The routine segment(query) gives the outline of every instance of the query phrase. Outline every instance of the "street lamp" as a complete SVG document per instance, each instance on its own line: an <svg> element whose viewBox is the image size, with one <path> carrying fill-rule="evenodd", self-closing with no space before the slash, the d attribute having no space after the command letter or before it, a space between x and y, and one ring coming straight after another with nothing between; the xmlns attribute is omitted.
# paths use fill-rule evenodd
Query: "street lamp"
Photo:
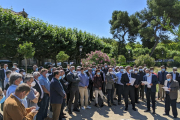
<svg viewBox="0 0 180 120"><path fill-rule="evenodd" d="M130 61L130 50L128 50L129 58L129 63Z"/></svg>
<svg viewBox="0 0 180 120"><path fill-rule="evenodd" d="M81 44L79 47L80 55L80 60L81 58L81 54L83 47Z"/></svg>

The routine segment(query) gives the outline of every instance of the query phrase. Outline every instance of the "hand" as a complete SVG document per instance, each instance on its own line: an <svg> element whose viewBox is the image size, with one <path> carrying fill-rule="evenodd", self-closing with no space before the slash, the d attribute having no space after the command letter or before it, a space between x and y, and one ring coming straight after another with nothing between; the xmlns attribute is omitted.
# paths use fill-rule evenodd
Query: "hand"
<svg viewBox="0 0 180 120"><path fill-rule="evenodd" d="M87 86L83 87L86 89L87 89Z"/></svg>
<svg viewBox="0 0 180 120"><path fill-rule="evenodd" d="M131 83L126 83L127 86L131 85Z"/></svg>
<svg viewBox="0 0 180 120"><path fill-rule="evenodd" d="M146 85L143 83L141 83L141 85Z"/></svg>
<svg viewBox="0 0 180 120"><path fill-rule="evenodd" d="M99 87L99 90L101 90L101 87Z"/></svg>
<svg viewBox="0 0 180 120"><path fill-rule="evenodd" d="M66 98L66 94L64 98L65 100Z"/></svg>
<svg viewBox="0 0 180 120"><path fill-rule="evenodd" d="M169 92L171 89L172 88L168 88Z"/></svg>
<svg viewBox="0 0 180 120"><path fill-rule="evenodd" d="M31 112L33 109L36 109L36 106L31 106L33 107L30 107Z"/></svg>
<svg viewBox="0 0 180 120"><path fill-rule="evenodd" d="M39 112L35 109L37 108L33 109L32 108L31 113L33 113L33 117L34 116Z"/></svg>
<svg viewBox="0 0 180 120"><path fill-rule="evenodd" d="M152 82L150 85L153 86Z"/></svg>

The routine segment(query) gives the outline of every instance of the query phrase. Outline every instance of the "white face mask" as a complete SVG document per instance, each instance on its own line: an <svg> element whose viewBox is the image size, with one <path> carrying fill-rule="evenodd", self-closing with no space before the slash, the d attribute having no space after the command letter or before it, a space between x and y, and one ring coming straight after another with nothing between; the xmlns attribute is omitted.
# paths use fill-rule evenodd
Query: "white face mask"
<svg viewBox="0 0 180 120"><path fill-rule="evenodd" d="M50 76L48 75L50 74L46 73L46 77Z"/></svg>
<svg viewBox="0 0 180 120"><path fill-rule="evenodd" d="M33 87L37 84L36 83L34 80L31 84L31 87Z"/></svg>
<svg viewBox="0 0 180 120"><path fill-rule="evenodd" d="M23 73L24 77L26 74L24 71Z"/></svg>

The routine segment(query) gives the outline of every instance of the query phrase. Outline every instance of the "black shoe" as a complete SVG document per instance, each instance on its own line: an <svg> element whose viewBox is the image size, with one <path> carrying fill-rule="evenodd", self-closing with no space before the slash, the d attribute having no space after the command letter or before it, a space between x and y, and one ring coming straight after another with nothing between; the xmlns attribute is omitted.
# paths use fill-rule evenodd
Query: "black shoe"
<svg viewBox="0 0 180 120"><path fill-rule="evenodd" d="M121 105L123 103L119 102L118 101L118 105Z"/></svg>
<svg viewBox="0 0 180 120"><path fill-rule="evenodd" d="M150 112L150 110L146 110L143 112Z"/></svg>
<svg viewBox="0 0 180 120"><path fill-rule="evenodd" d="M110 105L109 103L108 107L112 107L111 103Z"/></svg>
<svg viewBox="0 0 180 120"><path fill-rule="evenodd" d="M128 108L126 106L125 111L128 111Z"/></svg>
<svg viewBox="0 0 180 120"><path fill-rule="evenodd" d="M72 114L72 111L70 110L67 111L69 112L67 113Z"/></svg>
<svg viewBox="0 0 180 120"><path fill-rule="evenodd" d="M67 118L67 117L63 115L62 118Z"/></svg>
<svg viewBox="0 0 180 120"><path fill-rule="evenodd" d="M138 104L141 102L136 102Z"/></svg>
<svg viewBox="0 0 180 120"><path fill-rule="evenodd" d="M174 116L174 118L177 118L177 116Z"/></svg>
<svg viewBox="0 0 180 120"><path fill-rule="evenodd" d="M117 106L114 102L112 105Z"/></svg>
<svg viewBox="0 0 180 120"><path fill-rule="evenodd" d="M103 107L105 105L103 104L99 107Z"/></svg>
<svg viewBox="0 0 180 120"><path fill-rule="evenodd" d="M91 99L90 101L95 101Z"/></svg>
<svg viewBox="0 0 180 120"><path fill-rule="evenodd" d="M169 114L165 114L167 113L163 114L165 116L169 116Z"/></svg>
<svg viewBox="0 0 180 120"><path fill-rule="evenodd" d="M78 109L73 109L73 111L80 112L80 110Z"/></svg>
<svg viewBox="0 0 180 120"><path fill-rule="evenodd" d="M117 100L117 98L114 98L114 100Z"/></svg>
<svg viewBox="0 0 180 120"><path fill-rule="evenodd" d="M137 111L136 108L133 108L134 111Z"/></svg>

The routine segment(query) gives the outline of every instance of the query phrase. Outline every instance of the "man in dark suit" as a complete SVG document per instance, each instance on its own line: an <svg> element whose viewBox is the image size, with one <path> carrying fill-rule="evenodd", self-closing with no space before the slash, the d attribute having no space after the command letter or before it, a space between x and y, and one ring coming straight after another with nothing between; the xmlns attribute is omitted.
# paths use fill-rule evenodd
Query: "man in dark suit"
<svg viewBox="0 0 180 120"><path fill-rule="evenodd" d="M139 100L139 87L141 82L139 78L140 76L138 73L138 69L136 68L134 68L134 75L136 79L135 84L134 82L135 92L135 103L139 103L138 98Z"/></svg>
<svg viewBox="0 0 180 120"><path fill-rule="evenodd" d="M38 72L33 72L34 82L35 80L36 84L33 88L36 89L37 93L38 91L40 95L39 98L37 105L40 107L37 114L36 119L36 120L43 119L42 117L43 115L43 107L42 106L44 105L42 101L44 93L42 88L39 82L38 78L40 75L40 73Z"/></svg>
<svg viewBox="0 0 180 120"><path fill-rule="evenodd" d="M126 66L126 73L122 74L121 84L122 82L124 85L124 89L125 103L125 109L127 112L128 108L128 94L130 97L132 105L132 109L135 111L136 111L135 104L135 98L134 89L134 85L133 87L134 83L133 85L131 84L132 78L135 78L134 74L130 73L133 71L131 71L131 67L130 66Z"/></svg>
<svg viewBox="0 0 180 120"><path fill-rule="evenodd" d="M52 70L52 75L51 73L48 77L49 81L51 81L53 77L53 73L56 71L56 67L53 67Z"/></svg>
<svg viewBox="0 0 180 120"><path fill-rule="evenodd" d="M171 75L173 79L174 80L178 81L180 86L180 82L179 73L177 71L177 67L173 67L173 72L168 73L171 74Z"/></svg>
<svg viewBox="0 0 180 120"><path fill-rule="evenodd" d="M87 73L86 71L86 73L89 78L89 83L88 88L90 92L89 99L90 97L90 101L93 101L93 82L92 69L90 68L89 68Z"/></svg>
<svg viewBox="0 0 180 120"><path fill-rule="evenodd" d="M72 114L71 108L72 102L75 96L74 106L73 111L81 112L80 111L78 108L79 91L78 86L79 86L80 78L79 80L78 75L79 74L75 73L75 68L76 67L72 66L70 67L70 71L67 75L67 80L69 84L70 90L70 98L68 104L68 113L71 114Z"/></svg>
<svg viewBox="0 0 180 120"><path fill-rule="evenodd" d="M61 72L58 70L56 70L53 75L54 76L50 84L50 102L52 106L53 118L51 119L55 120L59 120L60 113L61 111L61 107L63 102L63 98L66 98L66 94L60 81L60 80L62 76L62 72Z"/></svg>
<svg viewBox="0 0 180 120"><path fill-rule="evenodd" d="M145 74L143 70L142 66L139 66L139 74L138 72L139 76L139 80L140 82L143 81L143 77ZM144 100L144 86L140 84L139 89L140 93L140 97L142 100L143 102Z"/></svg>
<svg viewBox="0 0 180 120"><path fill-rule="evenodd" d="M172 111L174 118L178 118L177 117L178 112L177 114L177 108L176 103L178 96L178 92L179 86L178 81L174 80L173 79L171 74L167 74L167 80L165 80L164 85L166 88L167 86L169 91L166 91L165 104L165 114L163 115L169 115L170 108L170 104L172 107Z"/></svg>
<svg viewBox="0 0 180 120"><path fill-rule="evenodd" d="M2 83L2 90L4 90L4 81L6 77L6 72L8 69L8 65L6 64L4 64L4 69L3 67L0 71L0 79Z"/></svg>
<svg viewBox="0 0 180 120"><path fill-rule="evenodd" d="M155 113L155 99L156 89L156 85L158 82L157 76L155 75L150 72L150 69L146 69L146 74L143 78L143 81L147 81L147 85L146 86L143 82L142 85L145 85L145 89L147 101L147 110L143 112L150 112L150 99L151 97L153 112L154 115Z"/></svg>
<svg viewBox="0 0 180 120"><path fill-rule="evenodd" d="M159 88L159 93L160 99L162 102L162 98L164 95L164 91L162 87L164 86L164 81L167 79L166 76L168 73L167 71L166 73L165 66L161 66L161 71L158 72L158 76Z"/></svg>

